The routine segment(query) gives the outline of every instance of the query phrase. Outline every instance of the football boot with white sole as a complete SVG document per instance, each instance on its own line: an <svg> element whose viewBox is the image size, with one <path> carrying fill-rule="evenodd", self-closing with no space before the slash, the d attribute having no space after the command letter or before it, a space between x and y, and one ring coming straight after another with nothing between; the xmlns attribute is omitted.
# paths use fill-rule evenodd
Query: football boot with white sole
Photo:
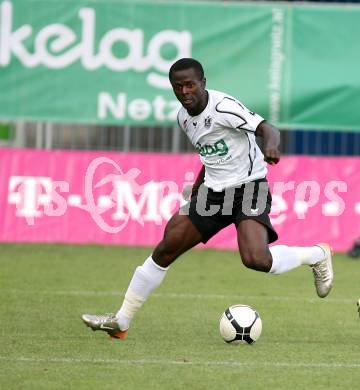
<svg viewBox="0 0 360 390"><path fill-rule="evenodd" d="M318 296L322 298L326 297L329 293L332 287L334 275L333 276L332 257L331 246L326 243L322 243L317 245L319 247L324 251L325 257L324 259L318 262L311 266L313 272L315 285Z"/></svg>
<svg viewBox="0 0 360 390"><path fill-rule="evenodd" d="M114 314L109 313L102 315L97 315L85 314L81 317L84 323L94 331L100 330L108 333L110 337L119 339L123 339L127 336L128 332L127 330L121 330Z"/></svg>

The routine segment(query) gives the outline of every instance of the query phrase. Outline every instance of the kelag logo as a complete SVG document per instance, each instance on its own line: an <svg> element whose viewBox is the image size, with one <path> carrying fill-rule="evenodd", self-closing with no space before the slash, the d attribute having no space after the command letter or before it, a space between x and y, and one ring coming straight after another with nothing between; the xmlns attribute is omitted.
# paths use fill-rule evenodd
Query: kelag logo
<svg viewBox="0 0 360 390"><path fill-rule="evenodd" d="M144 7L134 7L131 1L125 1L120 4L109 2L104 7L95 2L93 7L79 6L79 2L60 3L55 14L52 2L38 2L42 6L33 12L32 3L25 0L12 1L0 0L0 66L5 84L9 86L10 93L0 99L1 113L4 117L23 116L37 119L42 116L93 123L95 118L102 123L133 124L175 124L177 114L180 104L171 92L171 86L168 79L168 71L172 63L182 57L191 57L192 35L190 31L168 27L168 23L162 26L160 17L157 29L150 22L149 12L155 17L159 13L155 5L147 13ZM51 106L36 98L37 89L51 91L48 100L53 100ZM11 102L16 99L21 112L15 110ZM15 71L22 83L16 83L12 75ZM73 110L82 101L82 110ZM62 89L68 92L65 100L63 96ZM39 67L42 77L36 72ZM36 79L37 87L32 87ZM125 18L130 13L131 19Z"/></svg>
<svg viewBox="0 0 360 390"><path fill-rule="evenodd" d="M168 29L159 31L153 35L145 48L144 30L136 27L132 29L117 27L107 31L99 38L96 33L96 13L94 9L86 7L79 9L78 14L81 26L70 26L56 22L45 25L37 31L29 23L16 27L15 17L16 13L15 2L3 1L0 5L0 67L6 67L11 63L12 57L16 57L24 67L33 68L41 65L51 69L64 69L79 61L84 69L91 71L104 67L116 72L124 72L128 71L143 72L155 69L147 74L147 83L154 87L162 89L169 89L170 87L167 74L169 67L178 58L191 56L191 47L192 37L190 31L177 31ZM162 51L165 45L172 45L176 50L176 56L171 59L165 59L162 55ZM115 54L115 45L124 45L127 50L127 54L121 58ZM34 48L29 50L29 43L32 39ZM77 37L76 30L81 31Z"/></svg>

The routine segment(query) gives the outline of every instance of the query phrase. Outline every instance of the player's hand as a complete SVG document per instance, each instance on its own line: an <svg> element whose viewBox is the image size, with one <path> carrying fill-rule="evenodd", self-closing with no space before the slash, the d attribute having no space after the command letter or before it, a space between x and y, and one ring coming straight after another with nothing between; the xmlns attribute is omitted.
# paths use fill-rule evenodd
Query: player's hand
<svg viewBox="0 0 360 390"><path fill-rule="evenodd" d="M185 201L189 201L191 197L193 190L193 184L189 184L185 186L184 187L182 192L182 196Z"/></svg>
<svg viewBox="0 0 360 390"><path fill-rule="evenodd" d="M256 130L256 136L263 137L263 149L264 159L268 164L274 165L278 163L280 159L280 152L278 148L280 144L280 133L278 129L267 122L263 120L259 125Z"/></svg>
<svg viewBox="0 0 360 390"><path fill-rule="evenodd" d="M273 165L277 164L280 160L280 151L276 148L275 148L268 147L264 149L264 160L271 165Z"/></svg>

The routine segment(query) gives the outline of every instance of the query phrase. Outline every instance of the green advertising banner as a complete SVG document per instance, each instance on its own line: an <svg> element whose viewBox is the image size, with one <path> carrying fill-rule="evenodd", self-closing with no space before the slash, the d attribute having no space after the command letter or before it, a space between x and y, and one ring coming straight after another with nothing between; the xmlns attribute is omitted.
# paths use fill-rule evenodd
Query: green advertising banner
<svg viewBox="0 0 360 390"><path fill-rule="evenodd" d="M179 104L173 94L167 76L169 67L177 58L193 56L204 64L208 88L221 90L237 97L247 105L274 123L284 128L341 129L360 130L360 110L356 110L360 94L360 46L358 42L360 35L360 6L304 6L287 4L192 2L115 0L61 0L0 0L0 118L8 120L21 118L48 121L142 125L167 125L176 123L176 116Z"/></svg>
<svg viewBox="0 0 360 390"><path fill-rule="evenodd" d="M286 107L286 99L290 104L282 113L281 122L294 128L317 129L360 130L360 6L348 5L328 7L297 7L290 12L292 26L288 33L291 38L291 46L287 55L287 63L289 80L283 80L288 90L283 106Z"/></svg>

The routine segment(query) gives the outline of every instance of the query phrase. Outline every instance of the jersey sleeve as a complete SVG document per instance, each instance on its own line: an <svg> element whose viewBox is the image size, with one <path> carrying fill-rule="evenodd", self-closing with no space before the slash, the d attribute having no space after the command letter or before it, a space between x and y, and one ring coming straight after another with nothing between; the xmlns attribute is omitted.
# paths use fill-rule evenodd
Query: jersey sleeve
<svg viewBox="0 0 360 390"><path fill-rule="evenodd" d="M234 99L228 97L224 97L215 107L217 114L217 120L220 125L238 130L242 130L250 132L255 132L257 127L264 119L259 115L249 110L240 102Z"/></svg>
<svg viewBox="0 0 360 390"><path fill-rule="evenodd" d="M181 126L180 111L179 109L179 112L177 114L177 122L179 127L183 130L182 126Z"/></svg>
<svg viewBox="0 0 360 390"><path fill-rule="evenodd" d="M182 108L181 108L178 113L177 116L177 122L179 126L182 131L185 131L186 121L186 119L184 122L184 113Z"/></svg>

